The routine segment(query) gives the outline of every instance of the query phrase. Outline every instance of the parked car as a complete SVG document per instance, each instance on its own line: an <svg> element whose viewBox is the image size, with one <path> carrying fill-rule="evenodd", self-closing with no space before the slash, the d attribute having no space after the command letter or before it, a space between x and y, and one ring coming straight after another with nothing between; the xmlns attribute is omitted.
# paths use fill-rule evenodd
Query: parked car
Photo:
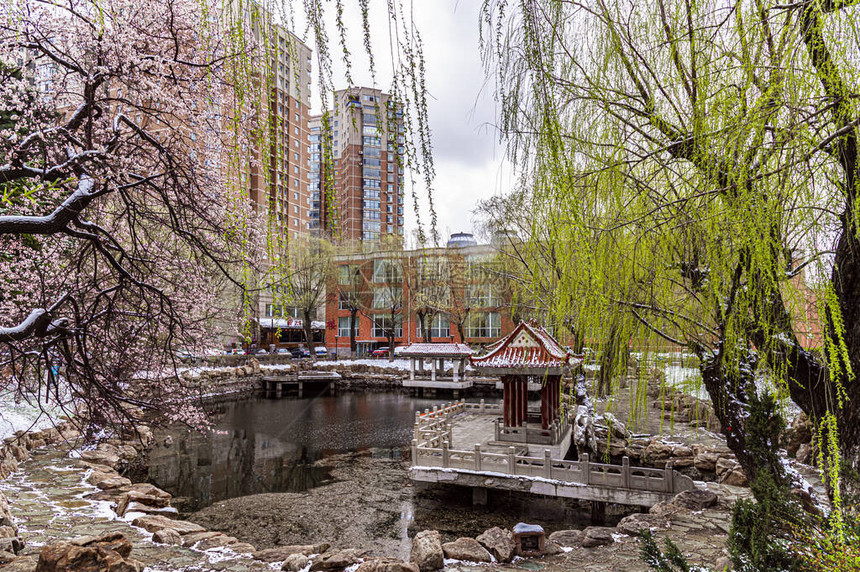
<svg viewBox="0 0 860 572"><path fill-rule="evenodd" d="M275 352L279 355L291 355L292 353L290 348L278 348Z"/></svg>
<svg viewBox="0 0 860 572"><path fill-rule="evenodd" d="M255 352L257 356L258 355L268 355L269 352L267 350L263 349L259 349Z"/></svg>
<svg viewBox="0 0 860 572"><path fill-rule="evenodd" d="M381 347L373 351L371 355L375 358L380 358L388 356L389 352L389 347L385 346L386 347Z"/></svg>
<svg viewBox="0 0 860 572"><path fill-rule="evenodd" d="M186 364L194 364L198 360L198 356L188 350L180 350L176 352L176 356L179 361Z"/></svg>
<svg viewBox="0 0 860 572"><path fill-rule="evenodd" d="M290 350L293 358L310 358L310 351L305 347L301 346L299 347L295 347Z"/></svg>
<svg viewBox="0 0 860 572"><path fill-rule="evenodd" d="M326 357L328 356L328 352L326 347L324 346L316 346L314 349L315 356L318 357Z"/></svg>

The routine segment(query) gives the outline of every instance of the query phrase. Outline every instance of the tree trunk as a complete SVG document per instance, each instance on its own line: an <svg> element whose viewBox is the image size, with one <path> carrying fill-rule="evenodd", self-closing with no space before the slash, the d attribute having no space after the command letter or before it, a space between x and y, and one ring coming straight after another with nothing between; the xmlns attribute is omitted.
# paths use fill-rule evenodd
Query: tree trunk
<svg viewBox="0 0 860 572"><path fill-rule="evenodd" d="M310 354L311 360L315 360L316 357L314 349L312 327L310 309L303 309L303 328L306 341Z"/></svg>
<svg viewBox="0 0 860 572"><path fill-rule="evenodd" d="M358 308L352 307L350 310L350 354L353 359L357 356L356 329L356 320L358 312Z"/></svg>
<svg viewBox="0 0 860 572"><path fill-rule="evenodd" d="M436 314L426 313L422 325L423 330L422 331L425 343L432 343L432 337L431 332L432 326L432 322Z"/></svg>

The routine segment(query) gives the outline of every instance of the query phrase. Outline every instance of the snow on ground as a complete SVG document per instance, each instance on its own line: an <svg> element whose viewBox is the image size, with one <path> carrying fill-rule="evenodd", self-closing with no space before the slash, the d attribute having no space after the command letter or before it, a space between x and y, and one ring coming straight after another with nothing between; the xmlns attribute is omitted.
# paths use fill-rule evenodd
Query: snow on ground
<svg viewBox="0 0 860 572"><path fill-rule="evenodd" d="M667 385L677 388L683 392L704 400L709 400L710 398L703 384L700 372L698 368L693 368L672 365L664 367L665 379Z"/></svg>
<svg viewBox="0 0 860 572"><path fill-rule="evenodd" d="M32 404L23 399L16 403L14 391L0 392L0 440L12 436L16 431L39 430L51 427L54 422L51 417L56 418L61 412L47 405L42 406L48 413L43 412L38 405Z"/></svg>

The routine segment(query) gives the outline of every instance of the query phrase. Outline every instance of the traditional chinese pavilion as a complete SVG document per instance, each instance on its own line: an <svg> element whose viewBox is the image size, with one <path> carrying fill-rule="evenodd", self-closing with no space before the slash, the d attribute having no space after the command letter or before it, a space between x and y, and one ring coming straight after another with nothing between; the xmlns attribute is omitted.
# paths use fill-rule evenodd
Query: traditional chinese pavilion
<svg viewBox="0 0 860 572"><path fill-rule="evenodd" d="M498 440L548 444L554 445L569 437L569 425L562 415L560 404L561 379L573 363L574 356L556 340L542 327L535 323L521 322L511 333L490 345L485 355L471 358L472 365L479 373L500 376L503 387L503 427L498 433ZM530 380L540 383L541 406L539 416L529 414L528 403L528 385Z"/></svg>

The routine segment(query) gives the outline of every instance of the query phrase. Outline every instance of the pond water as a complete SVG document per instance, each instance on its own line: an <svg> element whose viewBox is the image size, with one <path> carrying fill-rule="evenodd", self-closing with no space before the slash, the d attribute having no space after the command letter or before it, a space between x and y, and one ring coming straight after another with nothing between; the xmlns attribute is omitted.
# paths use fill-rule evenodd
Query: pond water
<svg viewBox="0 0 860 572"><path fill-rule="evenodd" d="M148 475L151 482L169 491L183 503L183 509L194 510L224 499L269 492L302 492L327 482L329 478L327 470L314 466L314 462L326 456L351 452L362 452L375 457L408 458L415 412L441 404L445 400L417 398L395 393L348 393L335 396L321 396L299 399L269 399L257 398L219 405L212 411L213 428L205 434L177 428L160 434L149 458ZM168 434L172 442L167 447L164 443Z"/></svg>

